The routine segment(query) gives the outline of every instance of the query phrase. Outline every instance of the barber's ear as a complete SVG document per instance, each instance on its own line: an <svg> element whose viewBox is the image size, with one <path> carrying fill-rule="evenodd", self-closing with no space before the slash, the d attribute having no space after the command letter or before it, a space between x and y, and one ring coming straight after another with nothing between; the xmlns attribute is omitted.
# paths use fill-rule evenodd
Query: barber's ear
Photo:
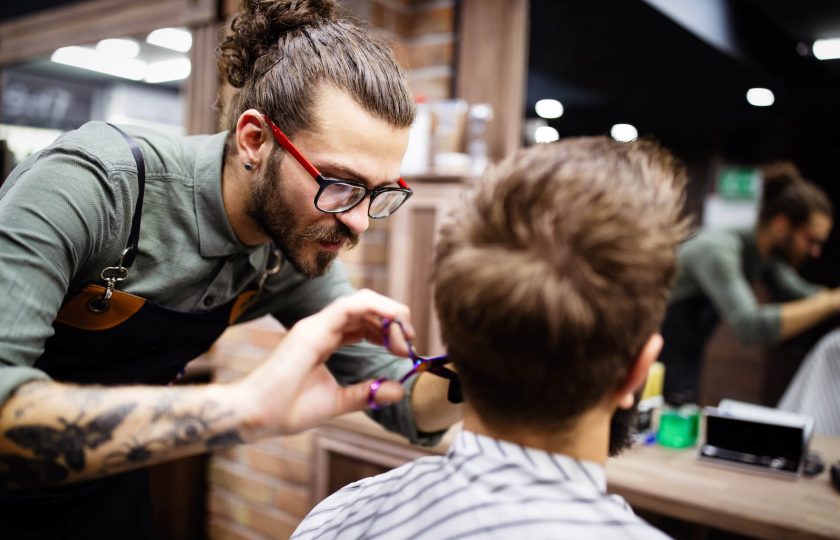
<svg viewBox="0 0 840 540"><path fill-rule="evenodd" d="M616 394L616 398L617 406L623 409L631 409L634 405L634 394L645 384L650 367L657 359L662 349L664 341L660 334L656 333L651 335L645 343Z"/></svg>
<svg viewBox="0 0 840 540"><path fill-rule="evenodd" d="M236 141L238 157L242 163L250 163L257 169L270 152L273 141L268 138L266 129L264 130L264 124L262 116L256 109L248 109L239 116L236 127Z"/></svg>

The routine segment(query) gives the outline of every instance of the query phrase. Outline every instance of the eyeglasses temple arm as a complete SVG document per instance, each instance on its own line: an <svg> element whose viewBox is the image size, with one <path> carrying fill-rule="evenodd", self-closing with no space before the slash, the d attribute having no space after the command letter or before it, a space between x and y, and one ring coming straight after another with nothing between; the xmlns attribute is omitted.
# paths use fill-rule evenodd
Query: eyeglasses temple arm
<svg viewBox="0 0 840 540"><path fill-rule="evenodd" d="M292 154L299 163L317 180L321 173L303 156L283 132L267 115L263 114L263 118L269 126L277 142L287 151Z"/></svg>

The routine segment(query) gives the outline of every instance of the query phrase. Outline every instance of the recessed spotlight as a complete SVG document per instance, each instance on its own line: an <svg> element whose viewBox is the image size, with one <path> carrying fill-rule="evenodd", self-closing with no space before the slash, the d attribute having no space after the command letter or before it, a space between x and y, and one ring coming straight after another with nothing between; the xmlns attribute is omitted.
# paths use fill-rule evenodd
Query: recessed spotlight
<svg viewBox="0 0 840 540"><path fill-rule="evenodd" d="M613 139L620 142L632 142L638 138L638 131L633 125L625 123L620 123L612 126L610 133Z"/></svg>
<svg viewBox="0 0 840 540"><path fill-rule="evenodd" d="M128 58L115 62L106 56L91 48L76 46L58 48L50 57L53 62L107 74L132 80L141 80L145 76L146 68L146 63L134 58Z"/></svg>
<svg viewBox="0 0 840 540"><path fill-rule="evenodd" d="M176 59L148 63L147 71L144 80L149 83L159 83L185 79L188 77L191 71L191 63L189 59L185 58L180 58Z"/></svg>
<svg viewBox="0 0 840 540"><path fill-rule="evenodd" d="M190 50L192 45L192 36L189 30L178 28L163 28L152 31L147 37L146 41L151 44L166 48L180 52L186 52Z"/></svg>
<svg viewBox="0 0 840 540"><path fill-rule="evenodd" d="M103 39L96 44L95 49L98 53L116 60L132 58L136 57L140 49L139 45L136 41L129 39Z"/></svg>
<svg viewBox="0 0 840 540"><path fill-rule="evenodd" d="M564 109L562 104L558 101L554 99L541 99L535 103L535 110L538 116L548 119L553 119L562 116Z"/></svg>
<svg viewBox="0 0 840 540"><path fill-rule="evenodd" d="M813 42L812 50L815 57L820 60L840 59L840 38L832 38L828 39L819 39Z"/></svg>
<svg viewBox="0 0 840 540"><path fill-rule="evenodd" d="M554 142L559 140L559 135L558 131L554 128L550 126L541 126L536 129L535 136L535 141L538 143L547 143Z"/></svg>
<svg viewBox="0 0 840 540"><path fill-rule="evenodd" d="M747 91L746 98L751 105L758 107L765 107L773 105L775 98L773 92L766 88L751 88Z"/></svg>

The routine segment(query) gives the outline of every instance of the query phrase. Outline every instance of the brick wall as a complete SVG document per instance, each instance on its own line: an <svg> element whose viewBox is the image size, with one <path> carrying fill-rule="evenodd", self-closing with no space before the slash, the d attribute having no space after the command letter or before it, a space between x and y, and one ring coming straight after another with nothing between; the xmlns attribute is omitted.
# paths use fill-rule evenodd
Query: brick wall
<svg viewBox="0 0 840 540"><path fill-rule="evenodd" d="M294 436L269 439L256 444L241 446L213 456L208 465L208 536L214 540L252 540L274 538L287 538L314 504L311 493L312 462L312 438L309 432ZM454 51L455 0L345 0L344 6L360 19L368 21L393 44L399 61L407 72L414 93L431 99L451 97ZM282 338L283 328L271 318L264 318L247 324L229 328L203 360L212 366L217 381L231 381L250 371L263 360ZM372 220L370 230L364 234L358 246L341 257L355 286L366 287L385 293L388 289L388 220Z"/></svg>

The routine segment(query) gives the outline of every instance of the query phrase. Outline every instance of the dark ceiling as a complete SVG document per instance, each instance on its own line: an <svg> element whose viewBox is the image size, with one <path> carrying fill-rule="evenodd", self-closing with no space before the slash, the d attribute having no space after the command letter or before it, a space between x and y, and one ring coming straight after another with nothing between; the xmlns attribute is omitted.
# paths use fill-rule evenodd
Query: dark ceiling
<svg viewBox="0 0 840 540"><path fill-rule="evenodd" d="M604 0L531 0L530 47L525 116L534 117L533 106L538 98L558 98L565 106L564 116L550 122L562 135L605 134L615 122L633 123L642 135L660 139L688 164L692 178L689 209L698 210L700 199L720 164L752 164L790 158L809 177L826 189L836 205L840 206L840 185L836 155L840 146L840 107L836 106L840 89L840 60L820 62L808 53L814 38L840 37L840 0ZM0 1L0 20L7 20L59 5L75 3L71 0ZM770 88L776 96L775 105L765 108L751 107L745 100L746 89L757 86ZM834 265L817 265L810 276L824 283L840 284L840 261ZM717 7L718 23L703 22L702 11ZM835 232L826 252L840 250L840 236ZM717 42L708 38L708 32L719 34Z"/></svg>
<svg viewBox="0 0 840 540"><path fill-rule="evenodd" d="M814 38L829 35L840 36L840 1L721 0L731 24L730 51L716 47L642 0L598 0L578 1L532 0L530 59L526 114L534 118L533 105L539 98L552 97L561 100L567 112L552 124L563 134L605 133L614 122L632 122L641 132L665 138L722 138L747 126L762 130L784 119L811 127L833 129L840 117L840 108L833 106L840 86L840 61L823 62L797 53L797 43L811 44ZM772 89L777 102L770 108L754 108L745 101L746 90L758 86Z"/></svg>
<svg viewBox="0 0 840 540"><path fill-rule="evenodd" d="M7 0L0 5L0 20L6 20L15 18L58 6L68 4L77 3L78 0L28 0L25 2L16 2Z"/></svg>
<svg viewBox="0 0 840 540"><path fill-rule="evenodd" d="M751 165L782 159L792 160L809 177L825 189L836 205L840 207L840 170L836 156L840 147L840 60L818 61L808 52L815 38L840 37L840 0L586 0L531 0L531 29L527 93L524 114L535 119L534 104L540 98L556 98L564 104L564 115L548 122L563 136L607 134L614 123L632 123L642 136L655 138L673 150L688 166L692 182L689 188L689 210L696 214L721 165ZM835 230L823 257L804 272L813 280L832 285L840 285L840 259L828 256L840 249L840 237ZM746 102L746 91L752 87L767 87L775 93L776 102L770 107L753 107ZM703 9L716 8L718 19L704 27Z"/></svg>

